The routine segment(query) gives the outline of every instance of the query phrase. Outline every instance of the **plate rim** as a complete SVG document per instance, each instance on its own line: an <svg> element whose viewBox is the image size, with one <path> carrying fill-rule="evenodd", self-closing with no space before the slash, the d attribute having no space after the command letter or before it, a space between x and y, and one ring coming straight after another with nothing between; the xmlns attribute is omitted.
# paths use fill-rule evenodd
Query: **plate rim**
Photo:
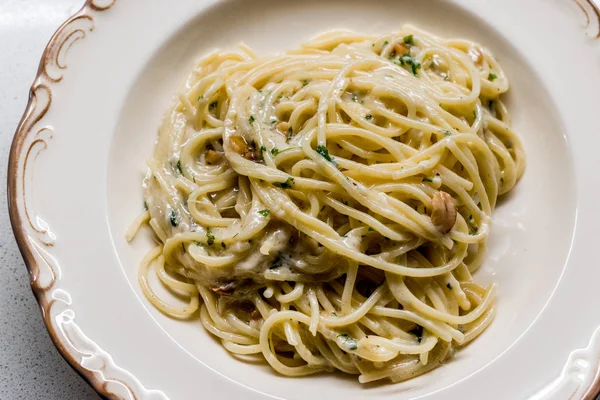
<svg viewBox="0 0 600 400"><path fill-rule="evenodd" d="M20 195L25 198L26 175L25 171L27 160L33 145L23 152L27 139L38 134L46 128L42 128L36 133L33 128L42 121L51 107L53 101L52 86L62 81L66 65L61 65L59 58L61 51L67 52L73 43L83 38L94 29L94 16L110 9L116 4L118 0L86 0L81 8L62 23L52 35L43 51L34 80L30 88L27 104L15 131L9 152L7 174L7 194L9 217L14 237L29 274L31 288L39 307L46 328L55 347L72 369L76 372L104 399L124 399L108 389L107 384L115 381L124 386L134 398L138 398L138 389L144 394L149 394L144 387L127 383L133 376L122 379L117 377L105 379L105 374L96 374L85 366L69 351L65 334L58 331L52 323L49 308L54 300L47 297L48 293L55 283L57 278L47 287L40 285L36 278L41 267L34 255L35 249L28 239L28 230L32 228L40 233L32 223L27 211L27 205L23 204L23 211L19 206L19 188L24 192ZM571 0L584 13L586 21L583 27L590 39L600 39L600 6L593 0ZM594 400L600 393L600 371L598 369L583 396L583 400ZM48 98L47 104L39 103L37 92L40 88L46 90ZM91 22L88 32L73 25L81 19ZM48 73L48 68L52 63L61 71L57 78ZM117 367L117 371L125 375L130 373ZM30 227L25 226L28 218Z"/></svg>
<svg viewBox="0 0 600 400"><path fill-rule="evenodd" d="M49 304L49 299L45 296L48 290L38 285L35 278L40 268L39 264L33 255L33 250L27 239L27 230L17 205L18 185L25 186L25 176L18 173L20 158L25 140L32 132L34 125L40 122L51 107L52 99L51 85L62 81L62 76L55 78L49 77L46 70L48 64L54 54L55 60L58 64L58 53L62 47L66 45L70 46L75 42L67 43L65 39L74 33L68 34L73 22L81 18L88 19L93 22L94 14L108 10L115 4L117 0L109 0L105 3L97 0L85 0L84 4L78 10L64 21L55 31L44 48L34 80L30 87L26 107L15 131L9 152L7 174L7 196L9 217L13 234L29 275L31 289L38 304L45 327L53 344L67 364L92 387L99 396L108 400L121 400L106 388L107 381L94 376L93 372L85 368L68 350L64 342L66 338L57 331L50 321ZM49 94L49 102L40 112L39 116L35 116L38 105L35 92L41 87L45 87ZM28 119L34 115L34 121L29 124ZM44 77L48 78L48 82L44 82Z"/></svg>

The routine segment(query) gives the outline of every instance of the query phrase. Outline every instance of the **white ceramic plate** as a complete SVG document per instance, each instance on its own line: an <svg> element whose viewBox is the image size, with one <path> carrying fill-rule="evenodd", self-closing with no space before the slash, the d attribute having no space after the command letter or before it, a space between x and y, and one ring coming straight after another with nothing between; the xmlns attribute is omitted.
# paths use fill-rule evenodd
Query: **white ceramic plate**
<svg viewBox="0 0 600 400"><path fill-rule="evenodd" d="M231 0L126 1L88 0L86 6L59 29L44 54L27 109L15 137L9 163L10 212L14 231L31 274L32 284L53 340L69 363L103 395L110 398L188 399L204 397L258 399L269 397L291 399L321 398L538 399L592 399L599 390L600 327L597 251L600 235L600 214L597 200L600 193L598 106L600 102L600 13L591 1L558 0L450 1L350 0L321 1ZM170 319L153 309L140 292L136 278L137 265L150 243L143 236L128 246L123 237L127 226L142 207L141 179L165 108L197 57L216 47L232 47L242 40L264 55L293 47L320 32L340 27L375 33L395 30L407 22L444 36L468 38L486 45L497 55L512 85L507 99L516 131L521 134L528 158L526 173L514 192L497 207L488 256L478 277L499 282L497 318L488 330L455 358L432 372L402 384L362 386L353 379L334 374L291 379L276 375L265 365L248 365L232 357L195 320L183 322Z"/></svg>

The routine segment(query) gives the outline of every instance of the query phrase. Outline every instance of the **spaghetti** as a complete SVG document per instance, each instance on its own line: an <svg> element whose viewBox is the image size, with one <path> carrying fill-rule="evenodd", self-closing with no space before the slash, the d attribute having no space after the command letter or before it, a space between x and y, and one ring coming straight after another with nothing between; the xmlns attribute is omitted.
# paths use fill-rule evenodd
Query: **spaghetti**
<svg viewBox="0 0 600 400"><path fill-rule="evenodd" d="M182 319L199 312L202 324L230 353L262 357L278 372L292 377L334 370L357 375L362 383L388 379L397 383L433 369L484 330L494 318L494 284L484 288L473 281L472 274L481 264L496 199L513 187L524 171L524 155L519 139L511 129L508 114L499 96L509 89L505 75L490 51L470 41L442 39L408 25L396 33L376 37L345 31L324 34L299 48L274 57L259 58L245 45L232 52L213 52L199 61L164 118L144 186L146 209L126 235L130 241L141 225L150 224L159 244L143 259L138 278L148 301L168 315ZM156 295L147 278L151 268L168 289L190 300L185 307L173 306Z"/></svg>

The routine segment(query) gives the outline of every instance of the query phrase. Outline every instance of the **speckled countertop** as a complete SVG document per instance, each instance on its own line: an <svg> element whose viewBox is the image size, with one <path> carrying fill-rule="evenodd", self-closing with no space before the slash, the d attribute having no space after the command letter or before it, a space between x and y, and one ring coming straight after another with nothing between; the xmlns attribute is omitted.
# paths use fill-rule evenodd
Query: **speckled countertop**
<svg viewBox="0 0 600 400"><path fill-rule="evenodd" d="M43 324L40 312L29 285L29 278L12 233L7 211L6 188L7 158L14 132L26 105L29 87L34 79L40 57L47 42L56 28L82 5L83 0L0 0L0 302L0 399L6 400L19 399L67 400L72 399L82 400L99 398L86 382L76 374L62 358L53 345Z"/></svg>

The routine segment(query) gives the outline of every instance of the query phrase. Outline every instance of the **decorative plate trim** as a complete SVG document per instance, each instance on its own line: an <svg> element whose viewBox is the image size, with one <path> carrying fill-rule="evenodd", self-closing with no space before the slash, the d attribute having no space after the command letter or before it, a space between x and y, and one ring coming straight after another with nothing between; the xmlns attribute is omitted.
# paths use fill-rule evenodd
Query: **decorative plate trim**
<svg viewBox="0 0 600 400"><path fill-rule="evenodd" d="M577 398L585 400L594 400L598 394L600 383L598 360L600 359L600 327L598 327L593 334L587 347L583 349L578 349L571 352L559 376L534 395L529 398L529 400L542 400L551 396L554 398L568 398L569 400Z"/></svg>
<svg viewBox="0 0 600 400"><path fill-rule="evenodd" d="M94 29L94 15L109 10L118 0L86 0L83 7L59 27L44 50L35 80L31 88L27 107L16 131L10 151L8 167L8 199L10 220L16 240L29 272L32 290L40 306L44 322L53 342L65 360L105 399L145 399L168 400L167 396L162 391L146 389L132 374L116 365L111 356L80 330L75 321L75 313L70 307L72 303L70 295L65 290L55 287L61 276L61 270L57 260L47 251L54 245L56 238L49 224L29 208L31 187L27 187L26 182L31 175L30 170L39 154L47 148L54 135L52 128L41 124L53 101L52 87L62 81L66 65L66 56L71 47ZM531 399L541 399L560 390L573 390L570 399L580 395L585 400L594 400L600 393L600 326L590 340L588 347L576 350L571 353L560 375ZM585 27L587 35L594 39L600 39L600 10L593 0L572 0L585 15Z"/></svg>
<svg viewBox="0 0 600 400"><path fill-rule="evenodd" d="M43 125L43 120L53 103L53 86L61 83L66 67L66 56L73 45L94 30L94 15L110 9L117 0L87 0L83 7L59 27L45 48L34 83L31 88L28 104L16 131L9 156L8 173L8 198L11 223L19 248L29 271L32 289L41 309L44 322L52 340L65 360L105 399L168 399L162 391L147 390L132 374L116 365L110 355L84 334L75 321L75 314L71 307L71 296L57 285L61 278L61 270L57 261L48 250L54 245L56 238L49 225L37 213L31 202L32 185L28 184L37 155L47 148L54 135L53 128Z"/></svg>
<svg viewBox="0 0 600 400"><path fill-rule="evenodd" d="M600 9L594 0L573 0L577 6L581 9L584 14L586 19L585 26L586 31L589 36L594 39L600 39Z"/></svg>

